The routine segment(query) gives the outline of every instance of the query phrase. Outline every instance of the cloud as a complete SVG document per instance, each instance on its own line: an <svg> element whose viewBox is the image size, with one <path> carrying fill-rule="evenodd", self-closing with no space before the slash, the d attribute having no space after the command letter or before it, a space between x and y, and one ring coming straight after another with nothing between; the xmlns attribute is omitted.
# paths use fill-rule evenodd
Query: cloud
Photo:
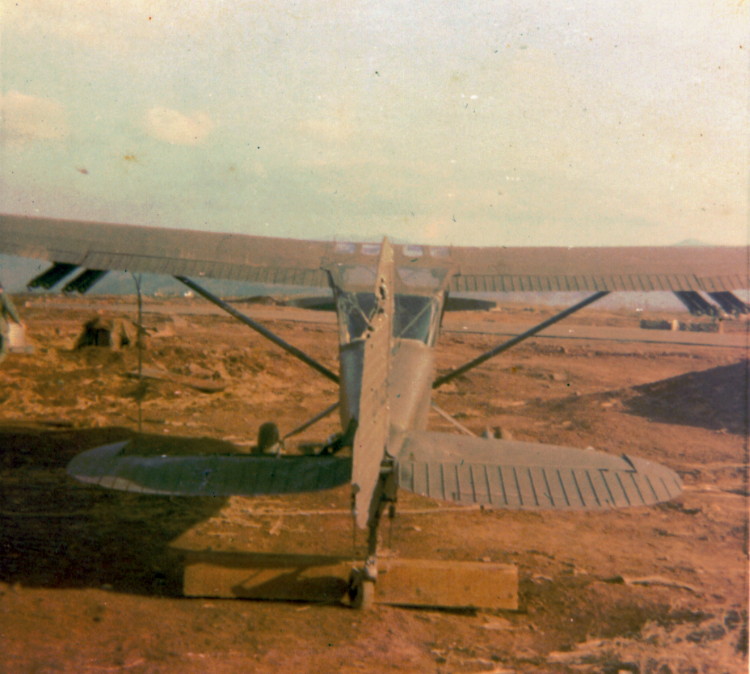
<svg viewBox="0 0 750 674"><path fill-rule="evenodd" d="M185 114L173 109L156 106L147 111L144 122L147 133L157 139L175 145L197 145L203 142L214 127L214 123L205 112L195 112L191 114Z"/></svg>
<svg viewBox="0 0 750 674"><path fill-rule="evenodd" d="M16 144L23 144L36 140L52 140L64 138L70 133L65 109L60 103L52 99L23 94L17 91L11 91L6 94L0 95L0 137L4 142Z"/></svg>
<svg viewBox="0 0 750 674"><path fill-rule="evenodd" d="M67 0L63 8L58 0L35 0L31 2L18 3L8 2L2 7L3 20L9 29L27 35L43 35L47 38L54 37L65 40L79 47L102 50L106 53L134 53L144 40L157 33L161 45L165 39L172 39L176 33L183 39L186 33L193 36L201 32L207 20L216 15L215 8L188 2L176 3L172 0L129 0L125 2L102 2L98 0Z"/></svg>
<svg viewBox="0 0 750 674"><path fill-rule="evenodd" d="M355 130L355 125L351 114L344 110L340 110L330 116L305 119L299 123L299 130L304 134L322 143L334 143L334 144L347 142L352 136Z"/></svg>

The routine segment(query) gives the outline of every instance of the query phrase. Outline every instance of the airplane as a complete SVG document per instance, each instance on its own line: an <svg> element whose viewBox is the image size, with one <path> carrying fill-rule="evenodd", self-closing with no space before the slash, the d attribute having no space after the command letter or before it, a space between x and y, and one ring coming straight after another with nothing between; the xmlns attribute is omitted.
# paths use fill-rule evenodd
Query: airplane
<svg viewBox="0 0 750 674"><path fill-rule="evenodd" d="M734 290L748 288L748 247L630 247L536 248L393 245L386 238L380 243L313 241L2 214L0 218L0 253L47 260L53 265L29 283L29 288L51 288L79 271L64 287L65 292L85 292L109 270L170 274L339 386L339 401L286 435L286 439L338 409L342 430L315 455L278 455L279 431L271 422L260 427L256 454L172 456L141 455L124 441L85 451L70 462L67 472L79 481L109 488L148 494L223 496L285 494L328 489L350 483L352 513L357 526L367 530L367 559L351 578L349 593L353 606L371 606L378 576L378 526L386 509L393 516L399 489L446 501L489 508L590 510L649 505L673 499L682 491L679 475L665 466L630 455L476 436L432 402L432 391L614 291L664 291L731 295ZM499 345L458 368L436 377L434 351L445 311L462 304L451 292L587 292L589 296L522 334ZM207 290L196 279L211 278L331 289L338 319L339 373L334 372ZM428 415L432 408L455 424L464 435L428 431Z"/></svg>

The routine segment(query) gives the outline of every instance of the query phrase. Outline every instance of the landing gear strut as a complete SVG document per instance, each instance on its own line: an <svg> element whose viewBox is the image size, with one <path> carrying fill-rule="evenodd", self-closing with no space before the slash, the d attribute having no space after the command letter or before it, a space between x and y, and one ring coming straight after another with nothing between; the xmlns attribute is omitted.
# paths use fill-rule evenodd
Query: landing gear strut
<svg viewBox="0 0 750 674"><path fill-rule="evenodd" d="M348 597L351 606L356 609L368 609L372 608L375 598L375 585L377 578L377 569L375 563L371 569L367 560L363 569L354 568L351 572L348 583Z"/></svg>
<svg viewBox="0 0 750 674"><path fill-rule="evenodd" d="M388 514L391 519L395 516L395 508L398 485L397 463L390 459L386 459L381 466L381 472L376 490L377 498L373 499L373 505L368 523L368 546L367 557L363 568L354 568L350 575L348 585L348 597L352 608L368 609L373 606L375 599L375 593L378 574L377 557L378 535L379 524L384 510L388 507Z"/></svg>

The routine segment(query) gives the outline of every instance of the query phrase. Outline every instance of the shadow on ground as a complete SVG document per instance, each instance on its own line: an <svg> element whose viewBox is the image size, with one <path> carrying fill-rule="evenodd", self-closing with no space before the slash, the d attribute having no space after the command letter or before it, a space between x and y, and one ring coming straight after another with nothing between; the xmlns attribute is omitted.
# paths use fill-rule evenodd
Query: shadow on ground
<svg viewBox="0 0 750 674"><path fill-rule="evenodd" d="M745 359L733 364L690 373L633 388L637 395L623 402L628 412L662 423L692 426L714 430L722 430L746 436L748 431L748 367L749 361Z"/></svg>
<svg viewBox="0 0 750 674"><path fill-rule="evenodd" d="M77 483L65 473L65 466L74 455L84 450L133 436L133 432L124 428L60 429L3 424L0 431L0 581L34 587L63 588L110 587L115 590L136 594L176 596L181 594L183 565L180 553L169 548L168 543L197 523L211 517L224 505L226 499L140 495L110 491Z"/></svg>

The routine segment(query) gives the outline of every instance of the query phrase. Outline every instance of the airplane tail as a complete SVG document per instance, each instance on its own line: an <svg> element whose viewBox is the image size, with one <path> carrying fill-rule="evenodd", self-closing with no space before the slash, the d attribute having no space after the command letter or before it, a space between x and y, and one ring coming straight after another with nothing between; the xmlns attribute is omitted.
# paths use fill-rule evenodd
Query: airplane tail
<svg viewBox="0 0 750 674"><path fill-rule="evenodd" d="M581 509L590 510L649 505L675 498L681 492L681 481L675 472L656 463L634 457L609 455L603 452L532 443L466 437L437 432L419 431L405 434L398 459L400 487L421 495L462 504L511 509ZM189 456L151 456L128 454L126 441L96 448L79 454L68 465L67 472L79 481L113 489L146 494L209 496L287 494L324 490L348 483L352 478L352 460L346 457L324 456L193 455Z"/></svg>
<svg viewBox="0 0 750 674"><path fill-rule="evenodd" d="M394 285L393 252L388 240L384 239L382 244L375 286L376 308L365 336L361 383L359 397L358 425L354 439L353 452L352 483L355 521L358 527L364 528L376 514L379 500L373 497L380 481L380 471L389 437L390 415L388 396L395 289Z"/></svg>
<svg viewBox="0 0 750 674"><path fill-rule="evenodd" d="M681 480L675 472L656 463L625 455L617 456L598 451L532 443L480 438L425 431L413 431L405 434L399 457L399 486L417 494L466 505L481 505L494 508L534 510L550 509L591 510L648 505L672 499L681 493Z"/></svg>

